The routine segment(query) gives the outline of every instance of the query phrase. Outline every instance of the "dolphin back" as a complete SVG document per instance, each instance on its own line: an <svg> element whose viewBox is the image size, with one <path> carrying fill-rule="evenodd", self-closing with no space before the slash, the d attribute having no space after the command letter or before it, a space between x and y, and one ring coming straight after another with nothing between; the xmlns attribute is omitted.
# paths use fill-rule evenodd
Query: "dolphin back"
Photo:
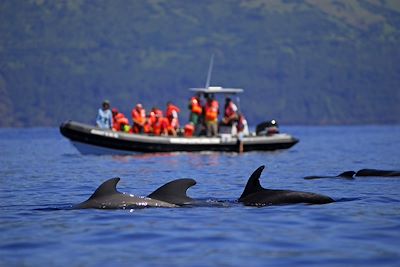
<svg viewBox="0 0 400 267"><path fill-rule="evenodd" d="M265 167L263 164L262 166L261 166L255 170L249 178L245 188L242 194L239 199L239 203L240 202L247 196L254 193L264 190L260 184L259 177L260 179L261 174Z"/></svg>
<svg viewBox="0 0 400 267"><path fill-rule="evenodd" d="M165 184L154 191L154 192L147 196L152 199L158 200L173 204L180 205L188 204L194 200L187 196L187 191L190 187L195 185L196 181L194 179L184 178L180 179L174 180Z"/></svg>
<svg viewBox="0 0 400 267"><path fill-rule="evenodd" d="M375 176L380 177L378 176L385 177L391 177L400 176L400 171L392 170L387 170L369 169L362 169L358 171L357 170L356 176L360 177L371 176Z"/></svg>
<svg viewBox="0 0 400 267"><path fill-rule="evenodd" d="M353 178L353 176L357 173L353 171L347 171L343 172L336 177L349 178L351 178L349 179Z"/></svg>
<svg viewBox="0 0 400 267"><path fill-rule="evenodd" d="M357 173L353 171L345 171L336 176L308 176L304 177L304 179L309 180L315 179L330 178L342 178L353 179L353 176Z"/></svg>

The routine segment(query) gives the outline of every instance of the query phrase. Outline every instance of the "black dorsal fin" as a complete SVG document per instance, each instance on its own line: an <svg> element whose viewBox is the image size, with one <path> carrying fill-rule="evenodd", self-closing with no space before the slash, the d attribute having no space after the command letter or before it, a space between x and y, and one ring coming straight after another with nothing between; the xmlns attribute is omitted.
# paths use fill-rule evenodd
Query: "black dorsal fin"
<svg viewBox="0 0 400 267"><path fill-rule="evenodd" d="M182 179L178 179L167 183L157 189L147 197L154 199L159 200L173 204L180 205L187 204L193 201L193 199L187 196L186 191L192 186L196 184L196 182L194 179L184 178Z"/></svg>
<svg viewBox="0 0 400 267"><path fill-rule="evenodd" d="M353 176L357 173L353 171L346 171L342 173L337 176L337 177L352 178L353 178Z"/></svg>
<svg viewBox="0 0 400 267"><path fill-rule="evenodd" d="M117 178L112 178L106 181L99 186L92 195L89 199L98 198L103 196L108 195L119 193L116 188L117 183L120 181L120 178L116 177Z"/></svg>
<svg viewBox="0 0 400 267"><path fill-rule="evenodd" d="M261 174L265 167L263 164L262 166L261 166L255 170L248 180L248 181L244 190L242 194L239 199L239 201L247 196L251 194L259 191L264 189L260 184L259 177L260 179Z"/></svg>

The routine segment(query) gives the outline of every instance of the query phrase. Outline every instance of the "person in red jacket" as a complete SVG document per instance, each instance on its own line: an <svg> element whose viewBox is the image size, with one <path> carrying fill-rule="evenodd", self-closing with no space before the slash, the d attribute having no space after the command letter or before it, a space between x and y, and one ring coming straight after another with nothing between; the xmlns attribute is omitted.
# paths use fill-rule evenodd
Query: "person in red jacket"
<svg viewBox="0 0 400 267"><path fill-rule="evenodd" d="M178 114L180 111L180 110L177 106L173 105L173 103L169 101L170 102L167 102L166 116L168 123L168 133L174 136L178 135L177 134L177 130L179 126L179 121Z"/></svg>
<svg viewBox="0 0 400 267"><path fill-rule="evenodd" d="M142 105L143 104L138 103L132 111L131 115L132 115L133 124L132 131L133 129L133 133L142 133L144 132L144 128L146 121L146 114L145 110Z"/></svg>
<svg viewBox="0 0 400 267"><path fill-rule="evenodd" d="M120 131L129 132L131 128L128 120L123 113L119 112L117 108L113 108L112 111L113 121L113 125L112 129L115 131Z"/></svg>
<svg viewBox="0 0 400 267"><path fill-rule="evenodd" d="M224 115L222 122L225 125L232 126L233 123L238 121L239 117L238 113L238 109L237 107L231 99L232 98L227 97L225 100Z"/></svg>

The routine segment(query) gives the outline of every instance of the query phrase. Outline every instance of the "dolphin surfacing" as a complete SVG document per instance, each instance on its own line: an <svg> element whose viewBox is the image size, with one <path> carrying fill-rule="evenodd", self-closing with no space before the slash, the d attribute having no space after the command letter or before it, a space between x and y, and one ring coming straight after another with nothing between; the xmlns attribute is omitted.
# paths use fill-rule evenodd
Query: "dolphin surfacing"
<svg viewBox="0 0 400 267"><path fill-rule="evenodd" d="M188 188L196 184L196 181L192 179L180 179L172 181L162 186L147 197L136 196L119 192L116 188L116 186L121 179L117 177L108 180L101 184L87 200L72 207L75 209L85 209L89 208L106 209L120 209L133 208L156 207L178 207L191 201L191 198L186 195L186 192Z"/></svg>
<svg viewBox="0 0 400 267"><path fill-rule="evenodd" d="M259 206L274 205L295 204L299 203L316 204L325 204L335 202L332 198L326 196L308 192L285 190L266 189L261 186L259 179L263 170L266 166L261 166L257 169L256 169L250 177L243 192L238 201L248 206Z"/></svg>
<svg viewBox="0 0 400 267"><path fill-rule="evenodd" d="M328 178L338 178L353 179L356 174L356 172L352 171L346 171L336 176L308 176L304 177L304 179L309 180L315 179Z"/></svg>
<svg viewBox="0 0 400 267"><path fill-rule="evenodd" d="M393 170L389 170L369 169L361 169L356 172L354 171L347 171L340 174L336 176L308 176L304 177L304 179L311 180L311 179L332 178L337 178L354 179L358 177L400 177L400 171Z"/></svg>
<svg viewBox="0 0 400 267"><path fill-rule="evenodd" d="M369 176L382 177L396 177L400 176L400 171L392 170L388 170L370 169L362 169L358 171L357 171L355 175L357 177L365 177Z"/></svg>

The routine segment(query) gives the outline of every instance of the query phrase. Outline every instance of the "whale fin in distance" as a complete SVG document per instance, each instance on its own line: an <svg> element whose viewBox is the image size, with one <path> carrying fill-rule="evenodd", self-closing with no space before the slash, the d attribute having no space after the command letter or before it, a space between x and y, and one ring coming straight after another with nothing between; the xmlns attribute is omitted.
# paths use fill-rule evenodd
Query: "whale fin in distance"
<svg viewBox="0 0 400 267"><path fill-rule="evenodd" d="M239 201L249 195L260 191L265 189L261 186L259 179L263 170L264 170L265 166L263 165L262 165L253 172L248 181L242 194L239 199Z"/></svg>
<svg viewBox="0 0 400 267"><path fill-rule="evenodd" d="M115 194L119 194L121 193L117 191L116 186L120 180L119 176L114 178L112 178L106 181L99 186L91 196L89 199L99 198L105 196Z"/></svg>
<svg viewBox="0 0 400 267"><path fill-rule="evenodd" d="M187 196L186 192L190 187L195 185L196 181L194 179L186 178L174 180L165 184L154 191L154 192L147 196L152 199L158 200L178 205L182 205L187 204L193 201L193 199Z"/></svg>
<svg viewBox="0 0 400 267"><path fill-rule="evenodd" d="M400 176L400 171L394 170L388 170L370 169L362 169L358 171L357 171L355 175L357 177L365 177L369 176L384 177L393 177Z"/></svg>
<svg viewBox="0 0 400 267"><path fill-rule="evenodd" d="M332 178L339 178L354 179L354 175L357 173L353 171L345 171L336 176L307 176L303 178L307 180L315 179Z"/></svg>
<svg viewBox="0 0 400 267"><path fill-rule="evenodd" d="M357 173L353 171L346 171L342 173L336 176L338 177L349 178L353 178L353 176Z"/></svg>

